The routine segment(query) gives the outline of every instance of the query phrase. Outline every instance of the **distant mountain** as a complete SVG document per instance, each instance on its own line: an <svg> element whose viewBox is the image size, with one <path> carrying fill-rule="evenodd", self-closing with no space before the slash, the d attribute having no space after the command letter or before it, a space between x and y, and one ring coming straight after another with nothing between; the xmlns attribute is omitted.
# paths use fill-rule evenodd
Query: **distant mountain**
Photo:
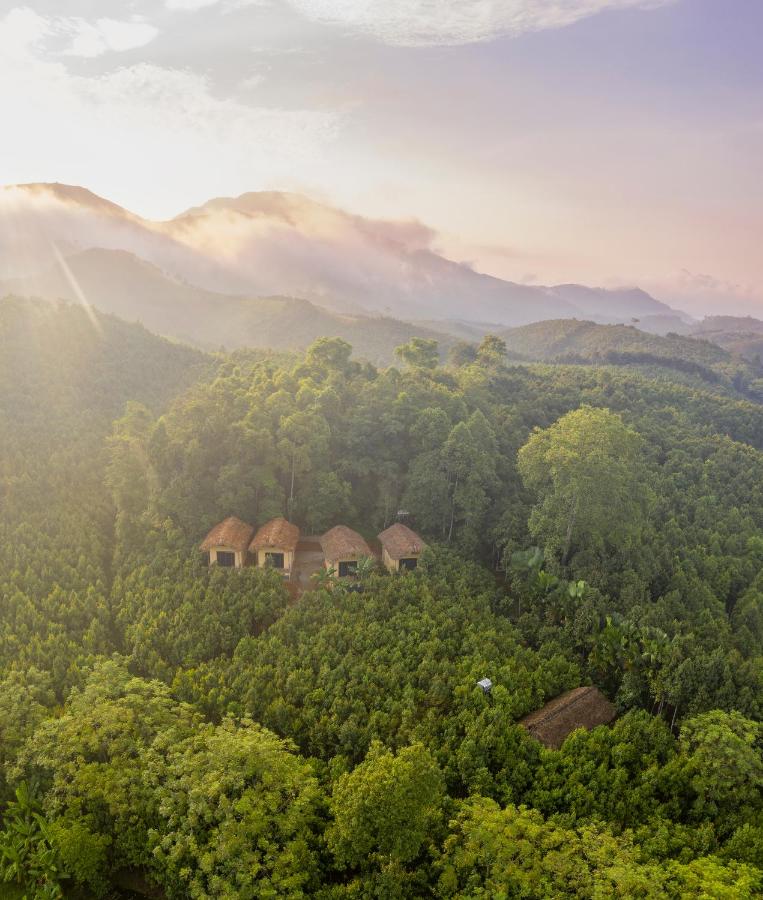
<svg viewBox="0 0 763 900"><path fill-rule="evenodd" d="M763 321L752 317L716 316L711 316L704 319L693 327L690 333L695 336L711 342L735 354L757 363L763 358Z"/></svg>
<svg viewBox="0 0 763 900"><path fill-rule="evenodd" d="M272 192L247 193L235 198L215 198L166 222L150 222L80 187L41 184L10 187L0 192L0 211L7 226L0 235L0 279L28 278L45 285L52 265L92 249L125 251L158 268L168 280L190 293L197 289L218 295L298 297L337 313L385 316L399 319L519 325L546 319L575 317L627 322L640 316L682 316L638 289L610 290L574 285L548 287L517 284L477 272L469 266L446 259L434 250L435 233L418 222L387 222L360 217L296 194ZM125 277L124 267L113 257L115 272L101 271L100 280L120 290L117 282Z"/></svg>
<svg viewBox="0 0 763 900"><path fill-rule="evenodd" d="M742 317L732 316L719 316L707 316L701 321L695 324L691 333L698 334L737 333L743 334L758 333L763 334L763 321L749 316Z"/></svg>
<svg viewBox="0 0 763 900"><path fill-rule="evenodd" d="M674 314L662 314L634 317L629 324L633 324L639 329L646 332L662 336L673 334L689 335L697 322L683 313Z"/></svg>
<svg viewBox="0 0 763 900"><path fill-rule="evenodd" d="M668 368L712 382L729 381L736 376L757 377L758 372L719 346L707 341L678 335L662 336L646 333L633 326L615 325L601 325L590 321L561 320L536 323L500 332L510 353L522 359L563 363L581 363L643 366Z"/></svg>
<svg viewBox="0 0 763 900"><path fill-rule="evenodd" d="M596 318L600 317L611 319L624 315L638 317L668 315L674 311L639 288L622 289L615 291L598 288L592 288L574 284L556 285L552 290L556 295Z"/></svg>
<svg viewBox="0 0 763 900"><path fill-rule="evenodd" d="M81 302L82 297L99 310L116 315L128 321L139 321L153 332L185 341L206 349L251 347L289 350L304 348L321 335L340 336L352 344L356 354L375 362L391 362L394 348L416 336L437 339L444 352L455 340L454 336L386 317L369 317L332 313L305 300L285 297L249 298L214 293L174 280L154 266L125 251L91 249L67 258L64 264L55 263L39 275L0 282L0 294L12 294Z"/></svg>

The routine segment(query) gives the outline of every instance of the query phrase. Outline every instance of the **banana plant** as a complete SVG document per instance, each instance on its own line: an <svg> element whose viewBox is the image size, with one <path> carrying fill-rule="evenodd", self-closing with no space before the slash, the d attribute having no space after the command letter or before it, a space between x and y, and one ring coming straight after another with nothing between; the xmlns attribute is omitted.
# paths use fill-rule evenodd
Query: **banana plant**
<svg viewBox="0 0 763 900"><path fill-rule="evenodd" d="M337 581L337 572L334 566L328 568L322 567L312 574L311 578L314 584L317 589L330 589L336 585Z"/></svg>
<svg viewBox="0 0 763 900"><path fill-rule="evenodd" d="M25 887L24 900L60 900L64 896L59 883L59 868L57 855L48 825L26 783L22 782L15 791L15 799L7 804L4 817L5 828L0 834L0 873L5 882L14 882Z"/></svg>
<svg viewBox="0 0 763 900"><path fill-rule="evenodd" d="M377 561L372 557L365 556L367 557L362 557L358 560L355 575L357 581L362 582L366 581L377 569Z"/></svg>

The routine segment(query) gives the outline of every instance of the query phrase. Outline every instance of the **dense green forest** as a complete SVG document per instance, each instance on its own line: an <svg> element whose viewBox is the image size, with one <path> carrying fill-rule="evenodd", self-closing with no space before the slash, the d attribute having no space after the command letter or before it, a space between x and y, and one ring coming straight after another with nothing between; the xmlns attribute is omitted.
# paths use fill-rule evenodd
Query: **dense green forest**
<svg viewBox="0 0 763 900"><path fill-rule="evenodd" d="M760 359L747 352L740 353L735 345L717 339L716 334L698 329L695 336L691 337L671 333L665 336L645 333L635 325L604 325L574 319L538 322L500 332L500 336L516 359L578 364L602 364L643 368L648 367L654 375L666 371L674 378L684 376L690 379L698 379L717 390L740 393L758 401L763 400L763 370L760 365Z"/></svg>
<svg viewBox="0 0 763 900"><path fill-rule="evenodd" d="M747 898L763 894L763 410L756 400L755 368L718 350L718 360L685 357L533 363L512 361L501 337L456 346L444 364L437 344L419 337L398 348L395 365L383 369L353 357L350 345L337 338L319 339L303 354L204 354L79 307L6 299L0 307L0 864L11 896L89 898L141 894L172 898L611 898ZM341 521L372 539L402 508L430 545L417 571L399 576L369 571L355 584L324 580L295 601L272 570L208 568L196 547L211 526L230 514L255 524L283 514L314 535ZM618 707L614 725L575 731L559 749L546 749L516 722L568 688L596 684ZM475 685L486 675L495 685L488 696Z"/></svg>

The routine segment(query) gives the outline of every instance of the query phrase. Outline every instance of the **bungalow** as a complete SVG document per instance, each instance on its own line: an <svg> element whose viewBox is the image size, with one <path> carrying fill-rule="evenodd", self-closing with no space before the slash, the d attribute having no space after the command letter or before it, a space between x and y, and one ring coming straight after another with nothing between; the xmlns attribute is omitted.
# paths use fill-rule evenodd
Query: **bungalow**
<svg viewBox="0 0 763 900"><path fill-rule="evenodd" d="M549 702L543 707L520 720L519 724L548 748L558 749L569 735L577 729L582 728L589 730L597 726L611 723L616 715L616 709L595 686L583 686L563 693Z"/></svg>
<svg viewBox="0 0 763 900"><path fill-rule="evenodd" d="M416 533L402 523L395 523L379 534L378 538L382 547L382 561L390 572L409 571L417 568L418 560L426 545Z"/></svg>
<svg viewBox="0 0 763 900"><path fill-rule="evenodd" d="M200 546L201 551L208 554L209 565L216 564L223 567L242 568L248 563L248 549L254 533L254 528L236 517L231 516L212 528Z"/></svg>
<svg viewBox="0 0 763 900"><path fill-rule="evenodd" d="M269 566L276 569L286 578L290 579L296 549L300 536L300 528L281 517L271 520L258 529L249 546L249 551L253 554L256 565L260 567Z"/></svg>
<svg viewBox="0 0 763 900"><path fill-rule="evenodd" d="M358 561L364 557L372 557L372 552L368 545L361 535L346 526L338 525L326 532L320 539L321 546L324 556L326 569L335 568L340 577L352 576L356 571Z"/></svg>

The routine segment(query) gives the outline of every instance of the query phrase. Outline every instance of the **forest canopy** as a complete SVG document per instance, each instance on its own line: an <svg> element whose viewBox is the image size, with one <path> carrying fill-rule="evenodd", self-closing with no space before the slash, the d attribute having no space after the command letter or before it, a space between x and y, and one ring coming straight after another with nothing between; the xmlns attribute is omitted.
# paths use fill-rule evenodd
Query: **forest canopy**
<svg viewBox="0 0 763 900"><path fill-rule="evenodd" d="M398 348L395 365L379 368L356 358L345 340L323 337L302 354L203 353L159 339L141 327L69 306L6 299L0 306L0 379L0 873L29 897L103 897L128 888L170 897L752 897L763 889L763 410L749 391L668 366L512 362L496 335L442 363L439 347L420 337ZM325 578L297 597L272 569L208 567L197 546L212 526L232 514L256 526L283 514L310 536L344 523L371 541L403 511L429 547L414 573L362 570L356 582ZM613 725L573 731L557 749L542 745L521 726L521 718L565 691L595 684L617 708ZM476 683L487 676L494 686L488 695Z"/></svg>

